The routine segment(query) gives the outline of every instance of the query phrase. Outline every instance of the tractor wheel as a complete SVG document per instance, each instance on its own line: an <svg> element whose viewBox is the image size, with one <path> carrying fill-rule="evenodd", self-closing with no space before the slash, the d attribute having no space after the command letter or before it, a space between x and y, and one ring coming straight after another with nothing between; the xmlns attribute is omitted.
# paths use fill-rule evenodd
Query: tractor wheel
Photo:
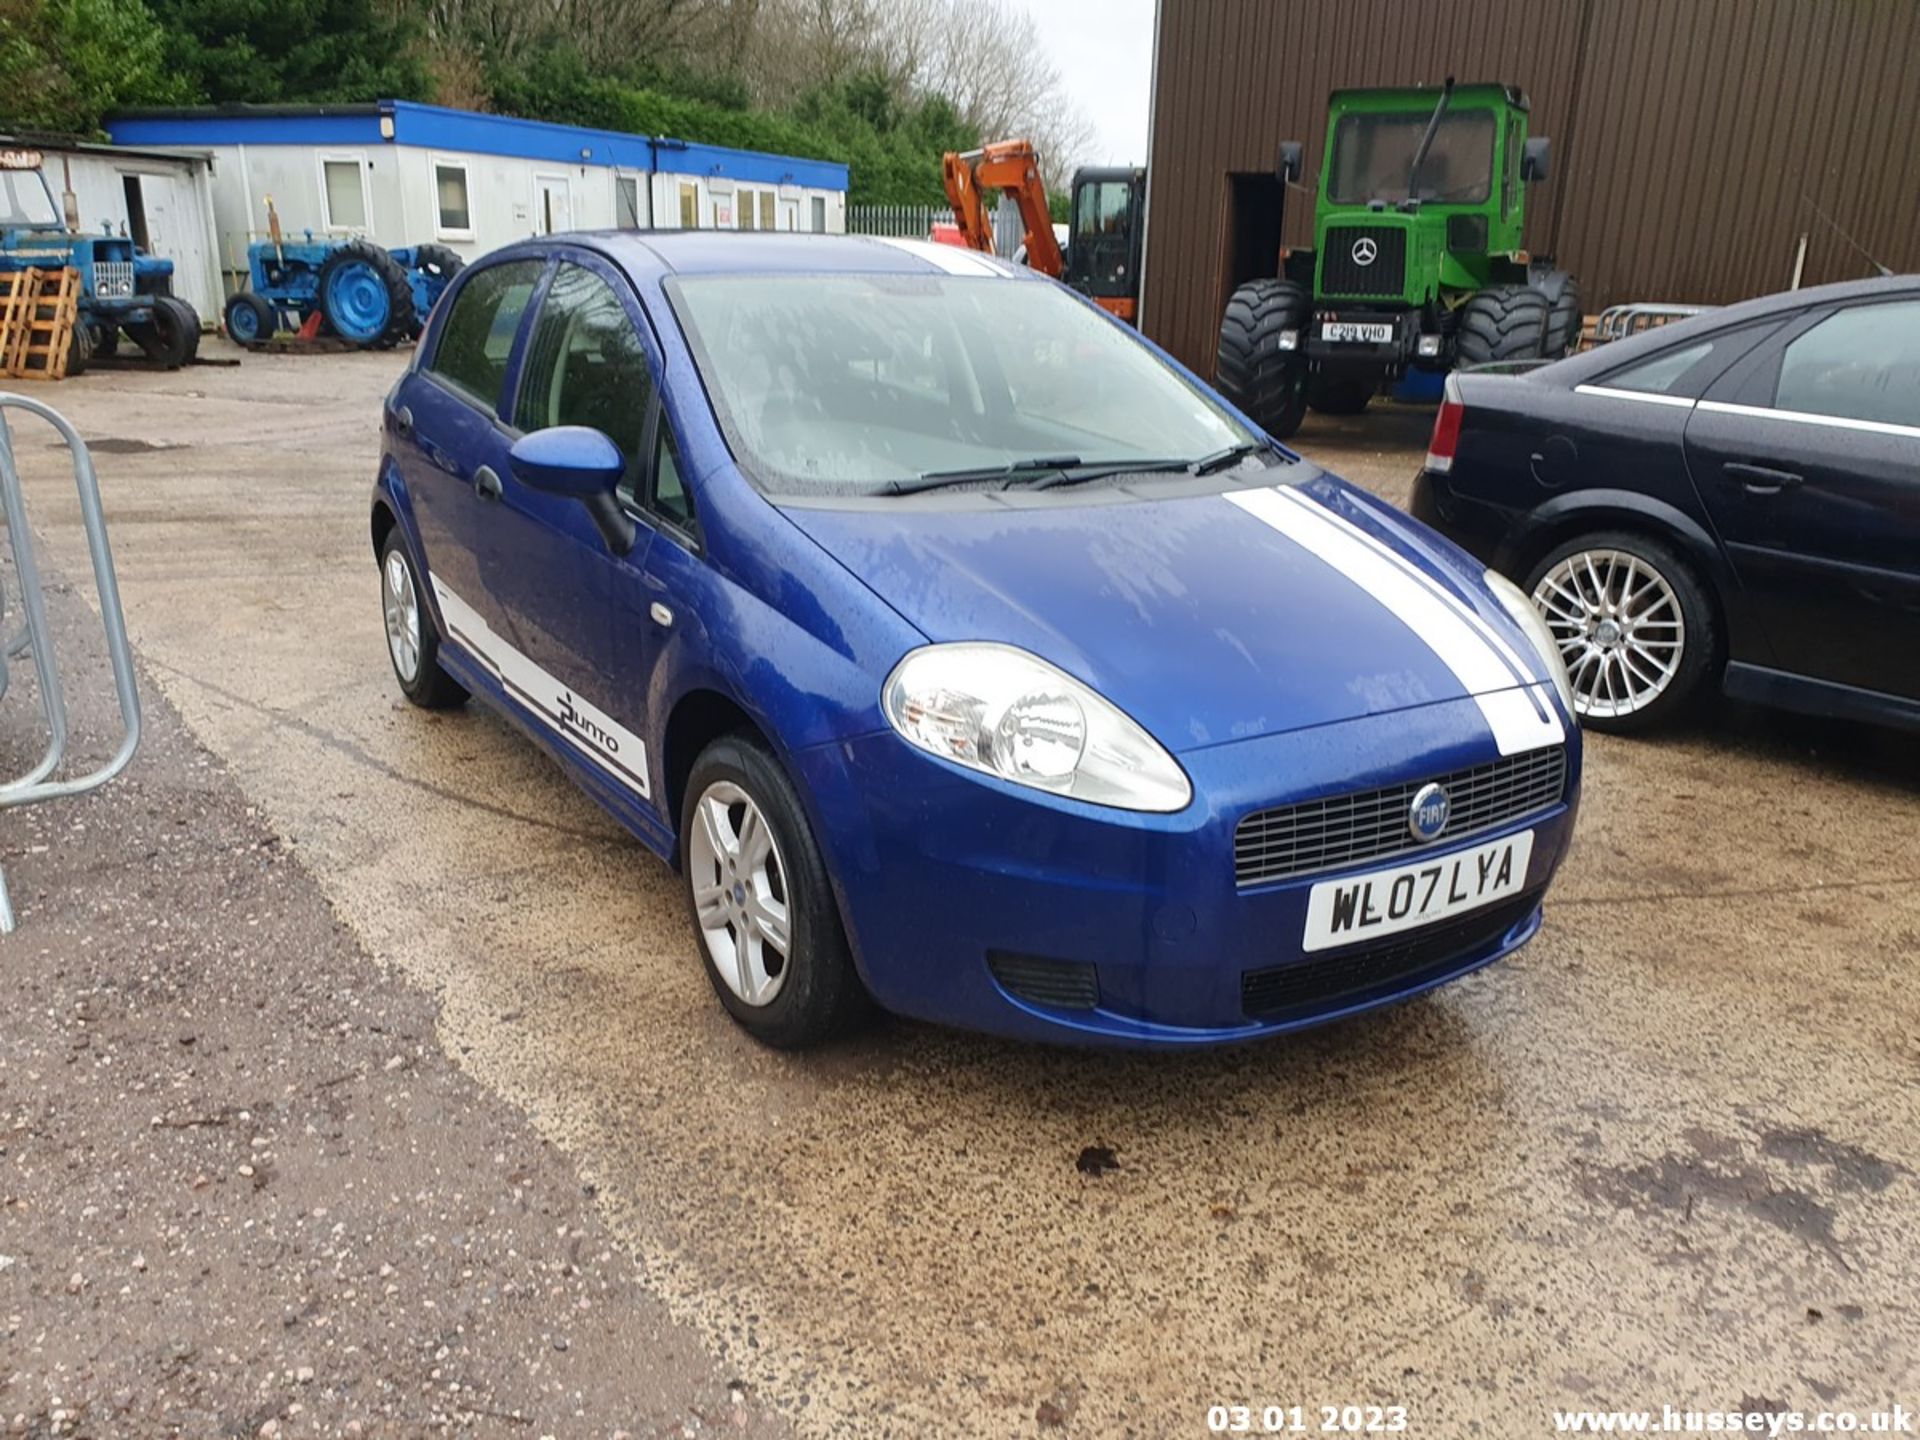
<svg viewBox="0 0 1920 1440"><path fill-rule="evenodd" d="M1545 357L1556 360L1571 353L1579 343L1584 317L1578 283L1569 273L1557 270L1543 270L1530 276L1530 284L1547 298L1549 309L1544 348Z"/></svg>
<svg viewBox="0 0 1920 1440"><path fill-rule="evenodd" d="M158 296L153 300L153 319L124 326L126 334L138 344L149 360L165 369L176 369L189 362L197 349L199 324L197 315L190 306L169 296Z"/></svg>
<svg viewBox="0 0 1920 1440"><path fill-rule="evenodd" d="M383 248L365 240L350 240L340 245L324 262L317 277L318 303L329 327L339 336L363 348L388 349L405 339L414 314L413 296L404 270Z"/></svg>
<svg viewBox="0 0 1920 1440"><path fill-rule="evenodd" d="M1308 378L1304 342L1313 309L1309 290L1290 280L1263 279L1249 282L1234 290L1221 324L1214 381L1223 395L1275 438L1286 439L1298 429L1307 408ZM1279 350L1279 335L1290 330L1298 334L1301 347L1291 351Z"/></svg>
<svg viewBox="0 0 1920 1440"><path fill-rule="evenodd" d="M1548 299L1539 291L1526 285L1501 285L1475 293L1459 311L1456 346L1460 364L1475 365L1496 361L1541 359L1544 355L1550 311Z"/></svg>
<svg viewBox="0 0 1920 1440"><path fill-rule="evenodd" d="M1376 390L1375 384L1367 378L1343 377L1337 378L1320 375L1314 377L1308 387L1308 404L1317 413L1335 416L1349 416L1361 413L1366 409Z"/></svg>
<svg viewBox="0 0 1920 1440"><path fill-rule="evenodd" d="M243 290L231 296L226 305L225 318L228 337L237 343L249 346L263 342L272 337L277 329L277 317L272 307L258 294Z"/></svg>
<svg viewBox="0 0 1920 1440"><path fill-rule="evenodd" d="M450 280L464 268L464 259L449 247L435 244L422 244L415 249L415 263L422 270L434 278L443 282Z"/></svg>
<svg viewBox="0 0 1920 1440"><path fill-rule="evenodd" d="M66 363L65 376L71 378L84 374L94 354L93 328L83 319L76 319L71 332L70 345Z"/></svg>
<svg viewBox="0 0 1920 1440"><path fill-rule="evenodd" d="M111 359L117 354L120 337L120 331L118 325L103 322L96 327L91 327L91 359Z"/></svg>

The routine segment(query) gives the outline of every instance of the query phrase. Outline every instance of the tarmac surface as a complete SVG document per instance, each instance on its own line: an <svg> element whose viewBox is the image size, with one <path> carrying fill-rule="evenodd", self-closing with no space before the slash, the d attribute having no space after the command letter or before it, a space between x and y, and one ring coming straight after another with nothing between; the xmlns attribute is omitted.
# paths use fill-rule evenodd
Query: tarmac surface
<svg viewBox="0 0 1920 1440"><path fill-rule="evenodd" d="M131 775L95 798L0 821L22 929L0 943L9 1015L0 1060L0 1427L113 1434L415 1434L443 1425L485 1434L794 1433L805 1436L1205 1436L1214 1404L1330 1406L1405 1405L1413 1437L1538 1436L1563 1408L1876 1409L1920 1401L1920 759L1909 737L1721 707L1688 731L1648 742L1591 737L1581 829L1538 938L1520 956L1401 1008L1251 1049L1146 1058L1023 1047L895 1021L824 1055L773 1055L735 1031L706 986L675 879L508 725L480 708L430 717L401 702L385 656L366 518L380 402L405 355L273 356L167 374L99 371L45 393L93 440L154 730ZM1385 407L1302 431L1301 449L1388 498L1403 501L1430 417ZM86 573L76 507L46 433L18 427L46 559L71 580ZM457 1309L471 1338L454 1375L481 1410L432 1395L427 1375ZM282 1320L315 1301L345 1341L328 1350ZM8 696L0 754L25 754L26 717ZM1111 1149L1114 1168L1076 1166L1087 1146Z"/></svg>

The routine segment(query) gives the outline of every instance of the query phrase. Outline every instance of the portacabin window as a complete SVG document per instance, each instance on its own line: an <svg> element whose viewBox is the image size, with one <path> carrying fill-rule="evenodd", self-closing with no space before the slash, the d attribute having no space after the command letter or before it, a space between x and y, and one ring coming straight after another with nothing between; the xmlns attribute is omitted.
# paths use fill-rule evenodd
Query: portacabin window
<svg viewBox="0 0 1920 1440"><path fill-rule="evenodd" d="M544 260L529 259L504 262L473 271L458 290L427 371L493 412L499 408L502 387L520 321L544 268Z"/></svg>
<svg viewBox="0 0 1920 1440"><path fill-rule="evenodd" d="M470 171L464 163L436 159L434 166L436 221L436 232L441 238L472 239L474 234L470 196Z"/></svg>
<svg viewBox="0 0 1920 1440"><path fill-rule="evenodd" d="M368 227L367 204L363 156L337 155L320 157L321 175L326 229L337 231L365 231Z"/></svg>
<svg viewBox="0 0 1920 1440"><path fill-rule="evenodd" d="M639 199L639 183L637 177L620 175L615 177L616 227L624 229L637 229L641 227Z"/></svg>
<svg viewBox="0 0 1920 1440"><path fill-rule="evenodd" d="M699 193L697 185L692 182L681 182L678 187L678 197L681 229L699 229Z"/></svg>

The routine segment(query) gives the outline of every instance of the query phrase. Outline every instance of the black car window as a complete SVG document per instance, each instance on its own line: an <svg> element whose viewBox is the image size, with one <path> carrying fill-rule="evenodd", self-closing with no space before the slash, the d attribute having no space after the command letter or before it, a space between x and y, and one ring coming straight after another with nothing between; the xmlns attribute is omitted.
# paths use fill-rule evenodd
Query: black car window
<svg viewBox="0 0 1920 1440"><path fill-rule="evenodd" d="M686 487L680 470L678 449L663 409L659 418L653 501L653 508L666 519L690 535L695 530L695 515L692 497Z"/></svg>
<svg viewBox="0 0 1920 1440"><path fill-rule="evenodd" d="M611 285L585 266L562 262L548 287L527 351L514 416L517 427L529 432L560 425L589 426L610 436L629 463L628 495L642 447L643 429L654 385L646 353L634 324Z"/></svg>
<svg viewBox="0 0 1920 1440"><path fill-rule="evenodd" d="M1667 352L1607 377L1605 384L1610 388L1657 394L1695 394L1680 387L1689 375L1714 349L1713 341L1708 340Z"/></svg>
<svg viewBox="0 0 1920 1440"><path fill-rule="evenodd" d="M1787 344L1783 351L1774 404L1783 410L1920 428L1920 299L1858 306L1836 312Z"/></svg>
<svg viewBox="0 0 1920 1440"><path fill-rule="evenodd" d="M472 274L460 288L427 368L490 409L496 408L520 320L544 267L544 261L530 259L501 263Z"/></svg>

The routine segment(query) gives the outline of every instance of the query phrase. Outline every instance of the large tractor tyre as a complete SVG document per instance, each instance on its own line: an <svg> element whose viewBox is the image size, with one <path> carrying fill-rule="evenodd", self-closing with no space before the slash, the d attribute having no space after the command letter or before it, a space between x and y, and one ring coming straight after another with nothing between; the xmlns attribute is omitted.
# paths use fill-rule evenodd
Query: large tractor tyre
<svg viewBox="0 0 1920 1440"><path fill-rule="evenodd" d="M189 362L197 350L199 326L198 318L192 307L169 296L154 297L152 319L127 325L123 328L151 362L167 370L177 369Z"/></svg>
<svg viewBox="0 0 1920 1440"><path fill-rule="evenodd" d="M317 277L318 303L327 324L337 335L362 348L387 349L406 339L415 317L412 292L404 270L385 249L362 239L342 243L324 262Z"/></svg>
<svg viewBox="0 0 1920 1440"><path fill-rule="evenodd" d="M1376 386L1372 380L1364 378L1317 375L1310 382L1307 393L1309 406L1317 413L1333 416L1348 416L1360 414L1366 409L1376 391Z"/></svg>
<svg viewBox="0 0 1920 1440"><path fill-rule="evenodd" d="M1527 285L1501 285L1475 293L1459 311L1456 346L1460 364L1475 365L1496 361L1533 360L1544 358L1550 312L1548 298L1539 291Z"/></svg>
<svg viewBox="0 0 1920 1440"><path fill-rule="evenodd" d="M1288 280L1260 279L1238 286L1228 302L1219 333L1215 379L1221 393L1275 438L1284 439L1295 433L1304 417L1308 400L1308 374L1304 343L1312 312L1311 295L1305 287ZM1290 352L1279 349L1280 333L1291 330L1299 336L1299 346Z"/></svg>
<svg viewBox="0 0 1920 1440"><path fill-rule="evenodd" d="M1529 274L1529 284L1547 299L1549 310L1544 353L1548 359L1557 359L1573 352L1579 342L1584 322L1584 315L1578 282L1568 272L1547 268L1537 268Z"/></svg>
<svg viewBox="0 0 1920 1440"><path fill-rule="evenodd" d="M442 281L450 280L464 268L465 261L457 252L448 247L435 244L422 244L415 249L415 262L420 269Z"/></svg>
<svg viewBox="0 0 1920 1440"><path fill-rule="evenodd" d="M274 334L277 328L277 318L274 310L261 296L249 291L242 291L231 296L226 304L225 321L228 335L234 342L249 346L264 342Z"/></svg>

